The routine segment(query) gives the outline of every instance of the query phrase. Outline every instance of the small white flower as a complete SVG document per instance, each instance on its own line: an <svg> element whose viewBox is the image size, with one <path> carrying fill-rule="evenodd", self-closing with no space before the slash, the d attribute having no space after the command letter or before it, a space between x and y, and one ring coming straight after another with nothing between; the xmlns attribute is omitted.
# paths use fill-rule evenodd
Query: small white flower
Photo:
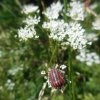
<svg viewBox="0 0 100 100"><path fill-rule="evenodd" d="M14 81L13 83L12 80L8 79L5 85L6 86L8 90L13 90L13 89L15 85Z"/></svg>
<svg viewBox="0 0 100 100"><path fill-rule="evenodd" d="M22 28L22 26L19 30L18 28L18 37L22 40L27 40L27 38L32 38L33 36L32 32L29 32L27 28L28 27Z"/></svg>
<svg viewBox="0 0 100 100"><path fill-rule="evenodd" d="M91 42L99 40L98 39L98 38L96 34L94 33L89 33L87 34L86 35L86 39Z"/></svg>
<svg viewBox="0 0 100 100"><path fill-rule="evenodd" d="M50 20L50 22L44 22L43 27L44 28L50 29L51 32L50 33L49 38L51 38L58 41L62 41L66 34L64 34L65 32L65 25L63 20Z"/></svg>
<svg viewBox="0 0 100 100"><path fill-rule="evenodd" d="M100 64L100 57L94 52L89 52L88 50L82 49L84 50L81 50L79 55L76 56L76 59L87 64L88 66L92 66L94 64Z"/></svg>
<svg viewBox="0 0 100 100"><path fill-rule="evenodd" d="M99 5L97 3L94 3L90 5L91 10L92 9L94 9Z"/></svg>
<svg viewBox="0 0 100 100"><path fill-rule="evenodd" d="M61 65L60 67L63 71L67 66L66 65Z"/></svg>
<svg viewBox="0 0 100 100"><path fill-rule="evenodd" d="M82 20L83 21L85 16L84 13L84 8L83 4L79 1L75 1L73 0L70 4L70 8L67 14L69 16L73 19L76 20Z"/></svg>
<svg viewBox="0 0 100 100"><path fill-rule="evenodd" d="M87 39L85 37L85 33L84 35L85 31L79 23L75 22L71 22L67 25L66 30L66 34L68 35L68 39L65 40L68 40L64 43L67 45L69 45L74 49L79 49L79 50L84 48L85 47L87 43Z"/></svg>
<svg viewBox="0 0 100 100"><path fill-rule="evenodd" d="M98 30L100 30L100 16L99 17L98 16L92 24L93 26L93 29Z"/></svg>
<svg viewBox="0 0 100 100"><path fill-rule="evenodd" d="M35 17L28 16L23 22L27 24L29 26L37 24L40 22L40 17L38 18L37 19L35 15Z"/></svg>
<svg viewBox="0 0 100 100"><path fill-rule="evenodd" d="M79 72L75 72L76 74L76 75L80 76L80 73Z"/></svg>
<svg viewBox="0 0 100 100"><path fill-rule="evenodd" d="M46 61L44 64L45 67L48 67L48 63Z"/></svg>
<svg viewBox="0 0 100 100"><path fill-rule="evenodd" d="M42 72L41 70L41 74L44 75L47 73L43 70Z"/></svg>
<svg viewBox="0 0 100 100"><path fill-rule="evenodd" d="M45 77L43 78L47 80L49 78L47 76L43 76Z"/></svg>
<svg viewBox="0 0 100 100"><path fill-rule="evenodd" d="M62 9L63 6L62 5L59 1L56 3L51 4L51 6L46 9L46 12L42 12L50 19L57 19L59 17L59 13Z"/></svg>
<svg viewBox="0 0 100 100"><path fill-rule="evenodd" d="M17 68L13 68L8 70L8 74L12 75L16 75L19 71L22 71L24 69L21 67L15 67Z"/></svg>
<svg viewBox="0 0 100 100"><path fill-rule="evenodd" d="M72 82L73 81L69 81L70 85Z"/></svg>
<svg viewBox="0 0 100 100"><path fill-rule="evenodd" d="M18 37L22 40L27 40L29 38L33 38L34 36L35 39L39 37L36 35L36 31L35 31L34 27L30 26L30 27L26 25L24 28L20 28L18 31Z"/></svg>
<svg viewBox="0 0 100 100"><path fill-rule="evenodd" d="M38 10L38 6L36 6L32 4L27 4L29 5L24 5L21 12L27 14L34 12L37 10Z"/></svg>
<svg viewBox="0 0 100 100"><path fill-rule="evenodd" d="M22 40L27 40L29 38L33 38L37 39L39 37L36 33L36 31L34 27L36 26L34 26L36 23L37 25L40 20L40 18L36 18L36 15L34 18L30 16L29 16L25 19L27 20L22 21L27 25L23 28L21 27L18 31L18 37Z"/></svg>

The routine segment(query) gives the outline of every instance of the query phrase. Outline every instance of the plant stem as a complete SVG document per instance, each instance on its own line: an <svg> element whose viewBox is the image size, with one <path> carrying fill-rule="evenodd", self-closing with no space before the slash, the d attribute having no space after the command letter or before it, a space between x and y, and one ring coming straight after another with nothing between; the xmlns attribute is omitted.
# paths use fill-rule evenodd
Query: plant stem
<svg viewBox="0 0 100 100"><path fill-rule="evenodd" d="M52 62L52 61L55 56L56 51L58 47L58 42L56 42L55 48L54 48L52 53L51 56L49 64L50 67Z"/></svg>
<svg viewBox="0 0 100 100"><path fill-rule="evenodd" d="M70 51L69 53L68 57L69 55L68 66L68 77L69 81L71 81L71 75L70 71L71 73L71 69L70 56ZM69 86L69 100L71 100L71 83L69 83L68 88Z"/></svg>
<svg viewBox="0 0 100 100"><path fill-rule="evenodd" d="M86 73L84 69L83 71L83 85L82 83L83 89L83 97L85 94L85 90L86 86L85 88L86 84L86 76L85 78ZM82 64L83 69L84 68L84 64ZM85 55L85 57L86 57L86 56Z"/></svg>
<svg viewBox="0 0 100 100"><path fill-rule="evenodd" d="M71 66L71 75L72 87L72 97L73 99L71 100L75 100L75 96L74 85L75 85L74 82L74 73L73 66Z"/></svg>
<svg viewBox="0 0 100 100"><path fill-rule="evenodd" d="M74 74L72 62L72 52L70 48L69 52L69 56L68 65L69 66L68 69L68 73L69 79L71 82L71 84L69 84L69 100L75 100L75 96L74 85Z"/></svg>
<svg viewBox="0 0 100 100"><path fill-rule="evenodd" d="M65 13L67 12L67 0L63 0L64 4L64 20L67 21L67 18Z"/></svg>

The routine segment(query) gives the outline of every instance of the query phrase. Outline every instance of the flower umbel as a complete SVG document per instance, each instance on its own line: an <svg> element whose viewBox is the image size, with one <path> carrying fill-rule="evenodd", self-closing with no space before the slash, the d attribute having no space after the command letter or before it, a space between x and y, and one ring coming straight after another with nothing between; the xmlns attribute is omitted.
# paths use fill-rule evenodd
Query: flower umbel
<svg viewBox="0 0 100 100"><path fill-rule="evenodd" d="M8 70L8 74L12 75L16 75L18 72L23 70L23 68L21 67L16 67L18 68L13 68Z"/></svg>
<svg viewBox="0 0 100 100"><path fill-rule="evenodd" d="M21 27L18 31L18 37L22 40L27 40L29 38L33 38L37 39L39 37L36 33L35 26L36 23L37 25L40 20L40 18L36 18L36 15L34 18L30 16L29 16L25 19L27 20L22 21L26 24L24 28Z"/></svg>
<svg viewBox="0 0 100 100"><path fill-rule="evenodd" d="M100 30L100 16L99 17L98 16L92 24L93 26L93 29L98 30Z"/></svg>
<svg viewBox="0 0 100 100"><path fill-rule="evenodd" d="M15 85L14 81L13 83L11 79L8 79L5 85L5 87L9 90L13 90L13 89Z"/></svg>
<svg viewBox="0 0 100 100"><path fill-rule="evenodd" d="M85 50L81 50L79 55L76 56L76 59L87 64L88 66L92 66L94 64L100 64L100 57L94 52L88 52L90 51L83 49Z"/></svg>
<svg viewBox="0 0 100 100"><path fill-rule="evenodd" d="M39 37L36 35L36 32L34 28L34 27L29 26L31 27L27 26L23 27L25 28L20 28L18 31L18 37L22 40L27 40L29 38L35 38L35 39Z"/></svg>
<svg viewBox="0 0 100 100"><path fill-rule="evenodd" d="M70 22L67 27L67 31L66 32L68 35L67 44L68 44L74 49L79 49L79 50L84 48L86 46L87 42L87 41L84 35L85 31L79 23L75 22Z"/></svg>
<svg viewBox="0 0 100 100"><path fill-rule="evenodd" d="M43 27L44 28L50 29L50 33L49 38L52 38L53 39L61 42L61 45L69 45L74 49L81 49L85 47L88 43L88 42L85 36L85 31L80 24L76 22L72 22L66 23L62 20L50 20L50 22L44 22Z"/></svg>
<svg viewBox="0 0 100 100"><path fill-rule="evenodd" d="M48 18L48 19L52 20L50 19L57 19L59 15L59 13L62 9L63 5L58 1L58 2L51 4L51 6L47 8L45 12L43 12Z"/></svg>
<svg viewBox="0 0 100 100"><path fill-rule="evenodd" d="M85 17L84 12L84 8L83 4L79 1L75 1L73 0L70 4L70 9L68 11L67 15L71 17L72 19L77 20L82 20L83 21Z"/></svg>
<svg viewBox="0 0 100 100"><path fill-rule="evenodd" d="M38 17L34 16L36 17L28 16L23 22L27 25L29 26L37 24L40 22L40 17L36 18Z"/></svg>
<svg viewBox="0 0 100 100"><path fill-rule="evenodd" d="M38 11L38 6L36 6L32 4L27 4L29 5L24 5L22 8L22 13L28 14L36 11L37 9Z"/></svg>
<svg viewBox="0 0 100 100"><path fill-rule="evenodd" d="M63 20L50 20L50 22L44 22L43 27L44 28L50 29L50 33L49 38L51 38L58 41L62 41L65 36L65 25Z"/></svg>

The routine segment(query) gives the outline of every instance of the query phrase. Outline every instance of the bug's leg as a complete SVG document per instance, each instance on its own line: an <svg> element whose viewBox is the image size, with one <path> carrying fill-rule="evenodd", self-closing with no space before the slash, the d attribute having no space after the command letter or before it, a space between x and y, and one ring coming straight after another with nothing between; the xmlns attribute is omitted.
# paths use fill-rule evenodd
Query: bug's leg
<svg viewBox="0 0 100 100"><path fill-rule="evenodd" d="M65 91L61 88L60 90L62 94L64 92Z"/></svg>
<svg viewBox="0 0 100 100"><path fill-rule="evenodd" d="M52 88L51 89L50 98L53 98L52 97L57 90L58 89ZM50 99L50 100L51 100L52 99Z"/></svg>
<svg viewBox="0 0 100 100"><path fill-rule="evenodd" d="M42 100L42 98L44 94L45 89L47 85L47 80L44 84L43 82L42 90L41 88L39 95L38 100Z"/></svg>
<svg viewBox="0 0 100 100"><path fill-rule="evenodd" d="M62 74L65 74L65 71L61 70L60 70Z"/></svg>
<svg viewBox="0 0 100 100"><path fill-rule="evenodd" d="M51 93L57 92L55 91L58 89L53 88L51 89Z"/></svg>

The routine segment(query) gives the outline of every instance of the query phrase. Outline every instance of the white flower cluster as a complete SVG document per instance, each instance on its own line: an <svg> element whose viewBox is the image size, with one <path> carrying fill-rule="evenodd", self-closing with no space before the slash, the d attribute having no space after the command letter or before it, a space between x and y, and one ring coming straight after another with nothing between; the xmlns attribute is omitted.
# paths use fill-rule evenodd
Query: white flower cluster
<svg viewBox="0 0 100 100"><path fill-rule="evenodd" d="M41 75L45 75L46 74L45 70L42 70L41 73Z"/></svg>
<svg viewBox="0 0 100 100"><path fill-rule="evenodd" d="M23 28L21 27L18 31L18 37L22 40L27 40L29 38L33 38L37 39L39 37L36 33L34 26L36 23L37 25L40 20L40 18L38 18L34 17L34 18L30 16L29 16L25 19L27 20L22 21L27 25Z"/></svg>
<svg viewBox="0 0 100 100"><path fill-rule="evenodd" d="M63 70L68 67L66 65L62 65L59 67Z"/></svg>
<svg viewBox="0 0 100 100"><path fill-rule="evenodd" d="M70 9L68 10L67 15L71 17L72 19L77 20L82 20L83 21L85 17L84 11L84 7L82 3L79 1L77 1L73 0L70 4Z"/></svg>
<svg viewBox="0 0 100 100"><path fill-rule="evenodd" d="M83 49L86 45L87 44L88 44L87 38L86 40L84 33L85 33L85 31L80 24L76 22L64 23L64 21L62 20L50 20L50 22L44 22L43 27L44 28L50 29L51 32L50 33L49 38L51 38L58 41L61 41L61 45L69 45L74 49Z"/></svg>
<svg viewBox="0 0 100 100"><path fill-rule="evenodd" d="M33 27L30 28L27 26L23 28L20 28L20 30L18 30L18 34L19 38L23 40L27 40L28 38L32 38L33 37L33 33L36 34L34 27L32 28Z"/></svg>
<svg viewBox="0 0 100 100"><path fill-rule="evenodd" d="M99 17L98 16L92 24L93 26L93 29L98 30L100 30L100 16Z"/></svg>
<svg viewBox="0 0 100 100"><path fill-rule="evenodd" d="M25 5L22 7L22 11L20 12L27 14L34 12L38 10L38 6L36 6L32 4L27 4L29 5Z"/></svg>
<svg viewBox="0 0 100 100"><path fill-rule="evenodd" d="M79 50L84 48L86 45L87 43L88 45L88 42L86 38L85 37L85 31L79 23L75 22L70 22L67 26L67 31L66 32L68 35L67 43L66 41L65 44L69 44L73 49L79 49Z"/></svg>
<svg viewBox="0 0 100 100"><path fill-rule="evenodd" d="M92 9L94 9L99 5L97 3L94 3L90 5L91 10Z"/></svg>
<svg viewBox="0 0 100 100"><path fill-rule="evenodd" d="M82 62L85 62L88 66L92 66L94 64L100 64L100 57L94 52L90 52L87 50L81 50L80 54L76 56L76 59Z"/></svg>
<svg viewBox="0 0 100 100"><path fill-rule="evenodd" d="M86 39L92 43L93 42L98 40L98 36L94 33L90 33L86 34Z"/></svg>
<svg viewBox="0 0 100 100"><path fill-rule="evenodd" d="M21 67L16 67L18 68L13 68L8 70L8 74L12 75L16 75L19 71L23 71L23 68Z"/></svg>
<svg viewBox="0 0 100 100"><path fill-rule="evenodd" d="M43 27L44 28L50 29L50 33L49 38L51 38L58 41L62 41L66 34L65 33L65 27L66 29L65 24L63 20L50 20L50 22L44 22Z"/></svg>
<svg viewBox="0 0 100 100"><path fill-rule="evenodd" d="M43 12L48 18L48 19L52 20L50 19L57 19L59 16L59 12L62 10L63 6L59 1L58 2L51 4L51 6L47 8L45 12Z"/></svg>
<svg viewBox="0 0 100 100"><path fill-rule="evenodd" d="M8 79L5 85L5 87L9 90L13 90L13 89L15 85L14 81L13 83L11 79Z"/></svg>
<svg viewBox="0 0 100 100"><path fill-rule="evenodd" d="M37 24L40 22L40 17L36 18L36 15L34 18L30 16L28 16L23 22L29 26Z"/></svg>

